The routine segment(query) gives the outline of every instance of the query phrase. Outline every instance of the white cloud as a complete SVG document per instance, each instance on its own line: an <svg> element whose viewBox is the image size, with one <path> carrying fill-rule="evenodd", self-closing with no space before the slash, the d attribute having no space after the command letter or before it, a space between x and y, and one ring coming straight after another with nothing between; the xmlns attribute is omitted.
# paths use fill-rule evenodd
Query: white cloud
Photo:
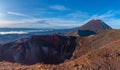
<svg viewBox="0 0 120 70"><path fill-rule="evenodd" d="M120 19L118 18L107 18L109 19L104 19L104 22L111 26L113 28L120 29Z"/></svg>
<svg viewBox="0 0 120 70"><path fill-rule="evenodd" d="M12 15L24 17L32 18L34 18L28 15L16 12L7 12L7 13Z"/></svg>
<svg viewBox="0 0 120 70"><path fill-rule="evenodd" d="M89 17L88 13L79 11L75 11L77 12L70 13L65 16L68 17L75 19L85 19Z"/></svg>
<svg viewBox="0 0 120 70"><path fill-rule="evenodd" d="M111 17L115 15L115 13L111 11L109 11L103 14L98 16L98 19L105 19Z"/></svg>
<svg viewBox="0 0 120 70"><path fill-rule="evenodd" d="M18 16L25 16L26 18L27 15L19 13L13 12L8 12L8 14L10 14Z"/></svg>
<svg viewBox="0 0 120 70"><path fill-rule="evenodd" d="M80 26L79 21L69 19L59 18L29 18L27 17L32 17L31 16L19 13L13 12L9 12L7 13L12 15L26 17L28 18L27 19L23 18L25 19L10 20L0 20L0 27L18 27L33 28L63 28L61 27L68 28Z"/></svg>
<svg viewBox="0 0 120 70"><path fill-rule="evenodd" d="M65 28L69 28L76 27L80 26L79 21L72 20L68 20L60 18L37 18L35 19L29 19L15 20L0 20L0 27L18 27L33 28L63 28L61 27Z"/></svg>
<svg viewBox="0 0 120 70"><path fill-rule="evenodd" d="M26 23L30 24L28 23L36 23L41 20L37 19L23 19L21 20L0 20L0 24L13 24L11 23L15 24Z"/></svg>
<svg viewBox="0 0 120 70"><path fill-rule="evenodd" d="M68 10L70 9L62 5L52 5L54 6L50 6L49 8L62 11L67 10Z"/></svg>
<svg viewBox="0 0 120 70"><path fill-rule="evenodd" d="M106 13L100 14L95 14L88 18L85 22L87 22L93 19L98 19L103 20L107 19L112 18L116 15L115 14L113 11L107 11Z"/></svg>
<svg viewBox="0 0 120 70"><path fill-rule="evenodd" d="M47 18L48 17L44 18L30 18L33 17L25 14L13 12L8 12L8 14L19 16L24 17L26 17L26 19L24 18L25 19L9 20L0 20L0 27L18 27L33 28L69 28L82 26L80 25L83 24L86 22L87 22L92 19L100 19L104 21L106 23L114 28L120 28L120 19L113 17L118 14L114 13L116 12L111 11L105 12L107 13L99 14L95 14L91 16L87 13L85 12L75 11L77 12L73 12L63 16L64 17L53 18L55 17Z"/></svg>

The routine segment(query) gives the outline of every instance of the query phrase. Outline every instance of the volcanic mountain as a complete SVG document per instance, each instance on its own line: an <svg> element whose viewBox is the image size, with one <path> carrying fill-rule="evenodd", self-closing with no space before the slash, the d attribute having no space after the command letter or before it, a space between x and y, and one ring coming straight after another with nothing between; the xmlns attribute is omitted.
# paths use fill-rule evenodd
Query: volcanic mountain
<svg viewBox="0 0 120 70"><path fill-rule="evenodd" d="M96 20L91 20L82 26L77 28L73 29L73 31L67 33L66 35L70 35L77 36L75 35L80 36L87 36L98 33L104 30L111 29L113 29L101 20L96 19L98 20Z"/></svg>

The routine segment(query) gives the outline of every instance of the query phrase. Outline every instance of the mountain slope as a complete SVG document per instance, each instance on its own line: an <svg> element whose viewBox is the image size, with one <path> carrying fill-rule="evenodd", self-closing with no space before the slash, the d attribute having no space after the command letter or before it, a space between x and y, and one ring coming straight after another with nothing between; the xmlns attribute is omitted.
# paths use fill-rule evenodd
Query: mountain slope
<svg viewBox="0 0 120 70"><path fill-rule="evenodd" d="M86 53L95 49L101 48L100 47L112 42L120 39L120 30L116 30L114 29L112 30L106 30L99 33L98 34L86 37L78 37L77 42L77 46L74 52L74 53L73 57L76 58L81 56L82 55L86 54Z"/></svg>
<svg viewBox="0 0 120 70"><path fill-rule="evenodd" d="M90 20L90 21L86 23L82 26L78 28L72 29L74 30L65 34L67 35L69 35L72 36L70 35L75 36L87 36L95 34L100 32L104 30L111 29L113 29L111 27L106 24L101 20Z"/></svg>
<svg viewBox="0 0 120 70"><path fill-rule="evenodd" d="M113 42L100 47L100 48L89 52L82 56L74 60L72 60L63 64L59 65L57 68L57 70L68 70L66 69L73 70L119 70L120 68L120 39L118 40Z"/></svg>

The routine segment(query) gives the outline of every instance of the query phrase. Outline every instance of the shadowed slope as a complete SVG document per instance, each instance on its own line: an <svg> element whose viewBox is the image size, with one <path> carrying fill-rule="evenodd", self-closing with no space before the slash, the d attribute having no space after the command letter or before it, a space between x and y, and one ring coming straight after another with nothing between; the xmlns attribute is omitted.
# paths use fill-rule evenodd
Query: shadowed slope
<svg viewBox="0 0 120 70"><path fill-rule="evenodd" d="M0 48L0 61L6 60L7 61L15 62L23 64L31 64L38 63L53 64L57 64L63 62L65 60L70 58L71 57L76 45L75 40L77 39L74 37L68 37L62 36L55 35L51 36L32 36L28 38L24 38L16 41L14 42L9 43L1 45Z"/></svg>

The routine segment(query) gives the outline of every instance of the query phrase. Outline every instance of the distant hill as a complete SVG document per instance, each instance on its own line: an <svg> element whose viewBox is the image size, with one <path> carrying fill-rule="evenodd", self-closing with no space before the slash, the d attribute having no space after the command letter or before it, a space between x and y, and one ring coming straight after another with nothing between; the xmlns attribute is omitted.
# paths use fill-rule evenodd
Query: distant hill
<svg viewBox="0 0 120 70"><path fill-rule="evenodd" d="M74 29L71 31L67 33L66 34L66 35L79 36L87 36L98 33L104 30L111 29L113 29L111 27L106 24L101 20L90 20L90 21L86 23L82 26Z"/></svg>

